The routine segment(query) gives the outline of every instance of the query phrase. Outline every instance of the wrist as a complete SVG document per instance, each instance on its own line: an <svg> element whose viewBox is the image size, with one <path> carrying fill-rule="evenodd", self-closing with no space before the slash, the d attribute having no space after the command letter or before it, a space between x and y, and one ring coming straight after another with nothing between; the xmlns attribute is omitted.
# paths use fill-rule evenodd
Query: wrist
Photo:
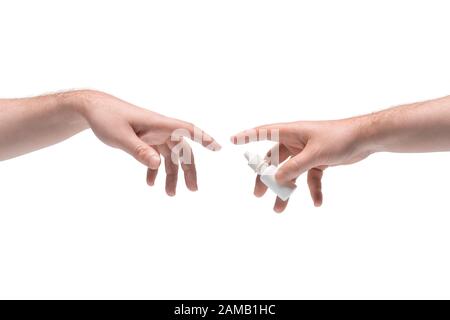
<svg viewBox="0 0 450 320"><path fill-rule="evenodd" d="M339 120L347 133L348 133L348 140L349 146L352 151L352 155L357 158L362 157L364 158L376 152L381 151L378 144L378 135L376 126L371 115L365 115L356 117Z"/></svg>
<svg viewBox="0 0 450 320"><path fill-rule="evenodd" d="M357 125L358 144L362 150L368 154L373 154L373 153L386 151L385 149L387 142L388 134L385 127L386 125L382 113L372 113L355 118Z"/></svg>
<svg viewBox="0 0 450 320"><path fill-rule="evenodd" d="M89 121L89 113L95 108L96 104L96 99L100 98L104 93L92 90L76 90L74 91L70 91L57 94L58 103L65 108L69 109L72 113L76 114L78 121L82 122L85 129L90 128Z"/></svg>
<svg viewBox="0 0 450 320"><path fill-rule="evenodd" d="M72 115L73 122L76 122L77 126L84 130L90 127L88 122L86 118L86 111L88 107L89 102L88 95L89 95L88 90L78 90L74 91L71 91L59 93L55 95L57 100L57 104L66 110L68 110Z"/></svg>
<svg viewBox="0 0 450 320"><path fill-rule="evenodd" d="M91 90L77 90L73 91L69 91L61 93L56 94L58 101L59 105L61 105L75 113L84 118L89 107L91 98L89 97L92 95Z"/></svg>

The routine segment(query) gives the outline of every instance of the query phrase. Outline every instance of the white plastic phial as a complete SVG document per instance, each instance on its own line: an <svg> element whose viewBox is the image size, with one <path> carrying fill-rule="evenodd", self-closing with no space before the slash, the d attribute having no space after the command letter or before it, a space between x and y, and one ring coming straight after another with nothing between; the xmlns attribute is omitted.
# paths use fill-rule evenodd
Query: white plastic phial
<svg viewBox="0 0 450 320"><path fill-rule="evenodd" d="M248 161L248 165L260 176L260 180L270 189L282 200L285 201L289 199L289 198L296 188L281 185L276 181L275 176L278 169L277 167L268 163L264 158L257 154L252 153L247 151L244 155Z"/></svg>

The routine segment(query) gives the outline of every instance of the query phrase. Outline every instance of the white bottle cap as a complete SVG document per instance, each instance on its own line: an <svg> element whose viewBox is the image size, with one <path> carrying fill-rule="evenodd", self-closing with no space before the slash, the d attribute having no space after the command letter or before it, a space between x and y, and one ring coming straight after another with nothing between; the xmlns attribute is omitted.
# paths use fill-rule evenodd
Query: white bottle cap
<svg viewBox="0 0 450 320"><path fill-rule="evenodd" d="M269 164L266 159L257 154L252 153L247 151L244 155L248 161L248 165L259 175L262 182L275 193L278 197L284 201L288 199L295 189L295 187L290 187L279 185L276 180L275 175L277 171L277 167Z"/></svg>

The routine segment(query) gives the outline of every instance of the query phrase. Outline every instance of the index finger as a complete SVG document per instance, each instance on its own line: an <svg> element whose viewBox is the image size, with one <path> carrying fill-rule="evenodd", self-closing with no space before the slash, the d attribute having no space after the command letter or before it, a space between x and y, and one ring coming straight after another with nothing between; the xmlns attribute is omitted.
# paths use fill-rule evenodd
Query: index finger
<svg viewBox="0 0 450 320"><path fill-rule="evenodd" d="M282 124L273 124L261 126L246 130L232 136L231 140L233 144L240 145L258 141L271 141L280 142L280 133L282 129Z"/></svg>
<svg viewBox="0 0 450 320"><path fill-rule="evenodd" d="M174 129L171 134L171 141L181 141L183 137L189 138L189 139L200 144L204 147L208 149L213 151L217 151L221 149L221 145L217 141L204 131L193 124L179 120L177 120L170 126Z"/></svg>

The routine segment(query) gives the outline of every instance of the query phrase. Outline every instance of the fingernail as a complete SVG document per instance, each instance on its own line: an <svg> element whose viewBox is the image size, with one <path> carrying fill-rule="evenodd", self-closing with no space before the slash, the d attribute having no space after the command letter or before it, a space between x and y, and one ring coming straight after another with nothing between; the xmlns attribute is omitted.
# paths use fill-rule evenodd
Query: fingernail
<svg viewBox="0 0 450 320"><path fill-rule="evenodd" d="M156 155L151 155L149 161L149 167L152 169L157 169L159 167L160 163L160 157Z"/></svg>
<svg viewBox="0 0 450 320"><path fill-rule="evenodd" d="M191 191L194 192L198 191L198 185L194 182L193 184L192 182L187 184L187 188Z"/></svg>
<svg viewBox="0 0 450 320"><path fill-rule="evenodd" d="M222 146L216 142L214 142L212 146L213 150L214 151L218 151L222 149Z"/></svg>
<svg viewBox="0 0 450 320"><path fill-rule="evenodd" d="M273 209L276 213L280 213L284 210L283 209L276 206L275 205Z"/></svg>
<svg viewBox="0 0 450 320"><path fill-rule="evenodd" d="M261 198L262 196L263 195L255 191L254 192L254 196L258 198Z"/></svg>

